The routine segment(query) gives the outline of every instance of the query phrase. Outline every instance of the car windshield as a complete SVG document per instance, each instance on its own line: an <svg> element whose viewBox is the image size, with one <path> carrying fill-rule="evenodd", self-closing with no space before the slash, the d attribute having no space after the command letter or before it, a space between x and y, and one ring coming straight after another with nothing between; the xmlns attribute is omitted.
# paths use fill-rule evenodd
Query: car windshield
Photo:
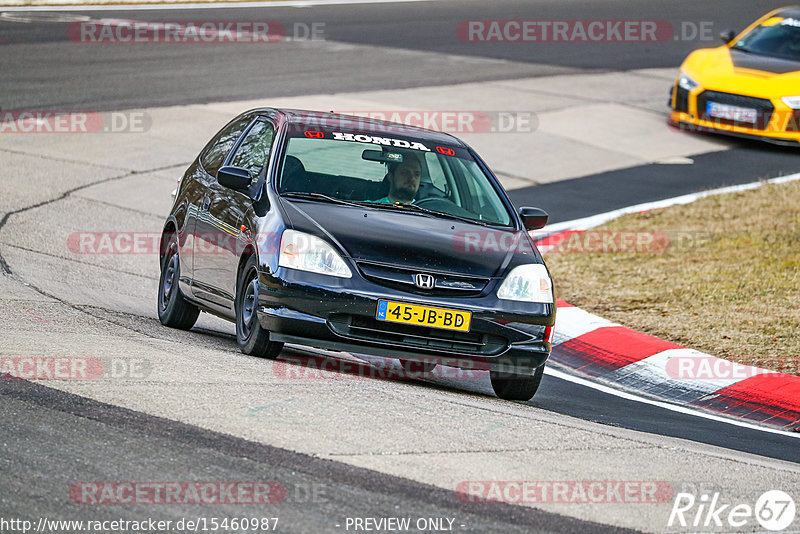
<svg viewBox="0 0 800 534"><path fill-rule="evenodd" d="M800 61L800 19L796 18L772 17L748 33L734 44L732 48L736 50L784 59L795 61Z"/></svg>
<svg viewBox="0 0 800 534"><path fill-rule="evenodd" d="M486 224L510 226L513 221L499 193L467 150L461 147L437 145L428 141L390 137L391 134L377 133L364 134L343 132L306 132L288 138L278 189L283 196L323 201L344 201L380 209L403 209L432 216L443 216L464 219Z"/></svg>

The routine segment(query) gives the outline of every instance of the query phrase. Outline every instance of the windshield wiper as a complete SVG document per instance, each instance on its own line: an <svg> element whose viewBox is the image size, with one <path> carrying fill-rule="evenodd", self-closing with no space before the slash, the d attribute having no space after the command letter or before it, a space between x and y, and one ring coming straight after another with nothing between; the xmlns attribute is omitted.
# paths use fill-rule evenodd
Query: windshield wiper
<svg viewBox="0 0 800 534"><path fill-rule="evenodd" d="M478 224L484 226L496 226L481 220L475 219L429 209L412 203L398 203L392 204L392 205L427 214L434 217L438 217L452 219L473 224Z"/></svg>
<svg viewBox="0 0 800 534"><path fill-rule="evenodd" d="M364 205L353 202L332 197L323 194L310 192L286 192L281 194L282 197L307 200L312 200L346 205L358 207L362 207Z"/></svg>
<svg viewBox="0 0 800 534"><path fill-rule="evenodd" d="M328 196L320 193L306 192L287 192L281 194L282 197L306 200L312 200L346 205L363 208L368 207L382 209L409 210L425 214L429 216L457 220L471 224L476 224L489 227L504 226L466 217L428 209L412 203L394 203L359 201L348 201Z"/></svg>
<svg viewBox="0 0 800 534"><path fill-rule="evenodd" d="M747 54L758 55L763 57L781 60L796 62L800 61L800 58L784 55L780 55L772 51L756 51L749 48L744 47L740 47L734 46L731 50L735 50L747 53Z"/></svg>
<svg viewBox="0 0 800 534"><path fill-rule="evenodd" d="M778 57L776 56L772 56L768 54L762 52L758 52L744 46L739 46L733 45L732 50L743 52L748 54L757 55L768 57Z"/></svg>

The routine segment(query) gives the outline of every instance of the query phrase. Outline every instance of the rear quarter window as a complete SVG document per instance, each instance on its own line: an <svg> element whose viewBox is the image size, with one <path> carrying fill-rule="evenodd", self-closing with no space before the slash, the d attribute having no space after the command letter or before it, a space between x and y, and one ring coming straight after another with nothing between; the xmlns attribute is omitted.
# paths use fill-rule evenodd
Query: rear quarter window
<svg viewBox="0 0 800 534"><path fill-rule="evenodd" d="M216 176L218 171L224 162L226 157L249 124L253 121L251 116L247 116L238 118L231 122L218 132L207 145L202 154L200 160L205 171L212 176Z"/></svg>

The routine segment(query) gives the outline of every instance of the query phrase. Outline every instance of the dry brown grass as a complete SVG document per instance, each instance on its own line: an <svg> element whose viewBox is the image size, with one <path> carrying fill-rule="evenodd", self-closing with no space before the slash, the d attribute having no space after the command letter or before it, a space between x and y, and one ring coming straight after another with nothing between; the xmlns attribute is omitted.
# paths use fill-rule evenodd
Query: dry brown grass
<svg viewBox="0 0 800 534"><path fill-rule="evenodd" d="M800 375L800 181L785 184L767 185L752 191L707 197L692 204L625 216L595 230L665 232L670 238L669 245L663 253L608 253L550 252L545 257L554 279L559 298L611 320L664 339L737 362Z"/></svg>

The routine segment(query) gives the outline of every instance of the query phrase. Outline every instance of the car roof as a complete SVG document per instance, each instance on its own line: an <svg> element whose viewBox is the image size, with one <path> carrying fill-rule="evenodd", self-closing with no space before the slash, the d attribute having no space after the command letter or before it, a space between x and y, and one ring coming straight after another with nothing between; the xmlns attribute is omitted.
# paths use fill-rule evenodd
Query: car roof
<svg viewBox="0 0 800 534"><path fill-rule="evenodd" d="M284 117L287 122L300 130L306 126L310 129L340 129L358 133L364 132L369 134L393 136L399 135L406 138L410 138L433 143L445 144L468 148L464 142L452 135L414 126L371 118L330 112L277 108L263 108L255 111L267 111L276 112Z"/></svg>

